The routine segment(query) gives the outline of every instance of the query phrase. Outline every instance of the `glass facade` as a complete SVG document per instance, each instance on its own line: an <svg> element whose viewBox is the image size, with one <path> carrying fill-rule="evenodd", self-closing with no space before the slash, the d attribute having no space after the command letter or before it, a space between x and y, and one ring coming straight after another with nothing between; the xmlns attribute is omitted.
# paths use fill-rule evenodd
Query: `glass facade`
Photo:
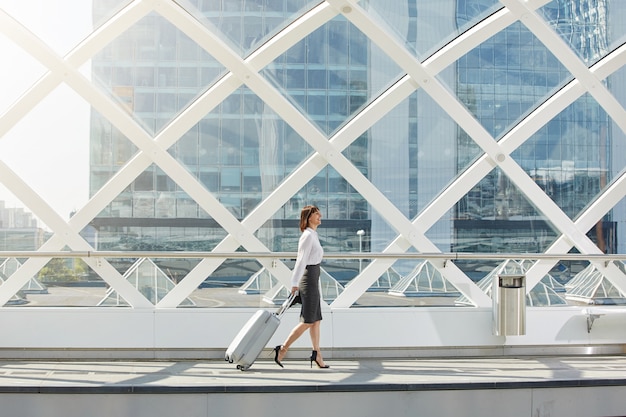
<svg viewBox="0 0 626 417"><path fill-rule="evenodd" d="M297 250L299 208L315 203L323 213L322 242L327 252L459 252L523 254L549 252L570 229L565 218L575 223L626 169L624 123L615 118L624 113L625 70L602 74L601 64L610 60L626 38L623 21L626 5L616 0L553 0L533 11L533 23L513 18L498 31L489 27L516 11L495 0L368 0L336 10L331 3L307 0L182 0L142 14L128 1L93 0L92 18L94 28L116 20L118 32L92 53L88 74L94 89L89 118L89 208L94 215L81 225L82 236L97 251L212 251L289 252ZM622 196L592 227L581 231L601 253L624 253L625 202ZM204 287L239 286L266 266L260 259L228 260L202 270L196 292ZM150 302L157 303L201 263L200 259L152 259L165 288ZM371 259L328 261L326 271L338 285L337 295L354 278L377 270ZM477 282L498 263L457 262L469 281ZM399 261L383 272L409 278L416 270L414 261ZM137 259L108 259L121 276L131 270ZM589 251L587 240L571 242L565 252ZM440 270L438 278L454 297L462 295ZM84 274L104 284L93 266ZM195 305L196 299L179 298L179 307ZM559 98L577 88L582 90L572 99ZM369 306L381 302L361 298L358 303ZM600 84L596 90L588 88L591 77Z"/></svg>
<svg viewBox="0 0 626 417"><path fill-rule="evenodd" d="M235 90L167 150L238 219L242 220L313 152L307 142L246 85ZM260 73L328 139L405 74L394 61L343 15L337 15L276 58ZM414 93L343 151L346 158L408 217L413 218L451 180L465 170L480 153L474 140L425 94ZM224 75L224 67L165 18L153 14L141 20L94 57L93 75L154 135ZM572 74L528 28L518 21L473 48L438 76L496 141L500 139L527 115L572 79ZM567 215L573 218L611 181L611 120L594 99L586 94L557 116L511 154L518 164ZM222 229L173 181L154 164L137 177L93 222L99 232L101 249L212 250L224 236ZM501 169L495 168L459 200L454 210L429 233L441 251L496 252L544 252L558 235L547 219ZM355 188L332 167L325 167L292 197L257 234L272 251L293 251L297 237L292 233L300 206L310 203L320 206L326 219L323 234L326 249L335 252L355 249L354 232L363 229L367 238L361 250L383 250L396 234ZM433 43L433 34L422 36L427 28L448 39L502 7L495 1L428 2L422 1L387 2L371 0L363 5L397 33L418 57L444 45ZM186 2L195 15L245 58L279 29L316 4L302 1L211 2ZM609 52L608 2L552 1L539 10L549 24L589 66ZM92 115L91 195L132 156L136 149L96 111ZM616 253L616 225L609 213L590 235L604 252Z"/></svg>
<svg viewBox="0 0 626 417"><path fill-rule="evenodd" d="M532 111L572 80L572 74L526 26L518 22L501 31L461 58L457 63L457 78L455 87L459 98L494 138L500 139ZM603 189L611 178L611 120L600 105L590 95L584 95L540 129L510 155L569 218L575 218ZM556 237L549 221L534 208L528 196L524 196L502 171L495 169L458 203L455 230L464 240L475 238L474 247L464 249L491 252L544 252ZM608 52L608 4L604 1L552 1L541 10L548 23L573 49L588 66ZM615 253L618 249L614 231L615 225L610 214L603 219L601 226L588 234L604 252ZM459 152L459 163L466 163L466 152ZM467 142L465 135L461 135L461 143ZM491 240L487 242L481 236L488 236Z"/></svg>
<svg viewBox="0 0 626 417"><path fill-rule="evenodd" d="M189 169L239 220L243 218L312 152L306 142L248 88L242 87L222 102L168 151ZM399 68L346 19L338 15L269 64L261 73L272 83L328 137L403 74ZM133 115L154 135L224 73L224 68L164 18L154 15L143 19L94 58L94 75L117 98L128 105ZM455 65L453 78L446 80L459 98L494 138L499 138L529 112L572 79L572 75L522 23L515 23L464 55ZM592 97L585 96L552 120L514 153L515 159L568 215L574 218L610 180L610 119ZM538 215L534 207L508 181L505 174L495 170L460 201L455 212L455 230L483 228L491 235L506 239L506 227L492 227L494 220L523 221ZM158 167L151 167L139 176L124 195L120 195L101 218L207 218ZM590 2L553 2L543 8L543 14L563 38L572 40L572 47L588 65L608 52L607 3ZM366 201L338 173L327 167L297 195L297 201L274 215L278 219L293 219L301 202L314 202L323 208L328 219L347 220L344 224L370 217ZM213 9L202 2L195 5L210 22L219 22L221 33L245 55L253 50L255 39L271 29L246 24L247 20L264 22L280 15L287 24L289 13L299 8L290 2L258 2L257 7L241 8L216 2ZM437 117L419 118L426 104L416 96L407 100L401 153L408 159L400 175L407 183L407 188L394 193L412 196L400 207L408 217L417 215L420 201L429 201L417 188L419 163L416 157L428 144L420 144L418 125L437 123ZM136 152L136 148L95 111L92 117L92 194ZM392 152L382 153L383 162L373 161L371 149L389 146L390 139L369 131L352 144L346 155L367 177L379 162L386 173L397 162ZM476 158L476 146L467 133L459 130L453 144L458 173ZM454 16L458 27L468 26L477 13L494 5L468 1L457 2ZM395 6L404 15L407 42L418 35L414 27L421 24L417 2L405 2ZM548 242L522 249L542 252ZM487 220L483 227L465 221ZM367 5L374 10L380 6L372 0ZM384 181L397 182L399 178L380 178ZM387 135L397 137L399 132L386 131ZM162 245L173 244L177 239L168 239ZM439 15L449 23L452 15ZM270 245L273 250L285 250L279 246ZM303 12L311 5L301 4ZM538 233L546 232L543 224Z"/></svg>
<svg viewBox="0 0 626 417"><path fill-rule="evenodd" d="M245 84L226 97L167 150L180 163L239 221L247 216L313 153L311 146L265 102ZM224 76L224 68L163 17L154 14L143 19L106 47L93 61L93 74L98 84L114 98L125 105L131 116L155 136L183 110ZM387 58L379 70L371 67L371 53L381 58L385 55L342 16L337 16L277 57L261 71L261 76L279 90L321 132L328 138L401 75L401 70ZM211 250L226 236L220 225L159 168L153 165L142 173L93 220L101 250ZM354 249L355 230L370 230L368 202L331 166L319 172L284 204L256 234L272 251L295 251L297 243L297 221L302 205L312 203L322 208L326 226L322 232L328 252ZM218 27L220 37L243 56L251 52L259 37L290 23L294 12L305 12L316 3L280 1L238 4L194 2L187 3L201 23ZM137 153L137 148L102 115L93 110L91 118L91 196ZM365 133L343 152L365 176L369 176L369 134ZM371 78L387 80L373 89ZM164 47L160 37L167 37L169 43ZM258 28L255 22L265 22Z"/></svg>

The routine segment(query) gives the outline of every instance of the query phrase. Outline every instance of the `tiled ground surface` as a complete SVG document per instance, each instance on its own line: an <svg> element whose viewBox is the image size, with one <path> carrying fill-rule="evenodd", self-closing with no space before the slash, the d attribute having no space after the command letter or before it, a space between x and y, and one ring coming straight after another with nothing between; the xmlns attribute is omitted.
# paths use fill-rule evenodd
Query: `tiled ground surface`
<svg viewBox="0 0 626 417"><path fill-rule="evenodd" d="M393 359L387 360L375 359L329 360L330 369L310 368L307 360L287 360L282 370L269 359L263 357L245 372L237 370L233 364L218 360L208 361L0 361L0 392L112 392L235 392L378 391L542 387L611 386L626 385L626 356L612 356L504 357L491 358Z"/></svg>

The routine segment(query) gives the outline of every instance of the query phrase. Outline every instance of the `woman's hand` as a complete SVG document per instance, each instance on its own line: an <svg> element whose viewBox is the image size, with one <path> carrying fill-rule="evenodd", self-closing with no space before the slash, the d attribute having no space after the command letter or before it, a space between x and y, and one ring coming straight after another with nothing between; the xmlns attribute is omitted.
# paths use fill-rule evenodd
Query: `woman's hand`
<svg viewBox="0 0 626 417"><path fill-rule="evenodd" d="M298 290L298 288L299 287L295 286L291 288L291 294L295 294Z"/></svg>

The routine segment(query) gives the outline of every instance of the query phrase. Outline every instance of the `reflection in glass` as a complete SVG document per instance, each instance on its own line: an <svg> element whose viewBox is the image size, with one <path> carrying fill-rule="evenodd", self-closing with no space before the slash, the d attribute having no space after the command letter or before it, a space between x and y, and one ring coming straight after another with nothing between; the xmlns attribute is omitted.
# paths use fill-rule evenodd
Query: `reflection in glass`
<svg viewBox="0 0 626 417"><path fill-rule="evenodd" d="M205 52L198 52L200 48L178 28L157 13L151 13L139 21L93 57L92 64L92 77L100 87L120 103L149 133L153 134L162 129L172 118L186 107L218 78L224 71L221 65Z"/></svg>
<svg viewBox="0 0 626 417"><path fill-rule="evenodd" d="M608 27L610 3L608 0L584 0L560 1L554 0L540 9L544 17L561 37L586 64L591 65L604 56L609 52L609 38ZM616 30L620 25L612 25Z"/></svg>
<svg viewBox="0 0 626 417"><path fill-rule="evenodd" d="M242 2L238 1L222 1L180 0L178 2L190 13L217 35L233 49L242 56L246 56L301 15L319 3L317 0L305 0L267 1L255 0Z"/></svg>
<svg viewBox="0 0 626 417"><path fill-rule="evenodd" d="M288 50L262 71L263 75L286 95L296 107L300 110L327 135L331 135L353 115L400 77L402 71L390 58L360 31L340 15L318 29ZM300 52L304 50L306 54Z"/></svg>
<svg viewBox="0 0 626 417"><path fill-rule="evenodd" d="M452 250L462 252L505 253L544 252L554 240L557 235L547 218L537 211L531 202L507 176L499 169L494 169L457 203L454 223L455 235ZM434 241L445 239L445 233L438 239L431 235L432 231L428 235Z"/></svg>
<svg viewBox="0 0 626 417"><path fill-rule="evenodd" d="M524 115L541 103L567 80L571 79L571 75L546 47L523 25L518 22L506 28L459 59L456 64L457 78L456 90L459 98L469 110L494 137L500 136Z"/></svg>
<svg viewBox="0 0 626 417"><path fill-rule="evenodd" d="M512 155L551 199L553 199L568 216L575 218L588 203L607 185L610 169L610 157L607 137L609 124L609 119L607 115L592 97L585 95L564 110L516 150ZM583 114L594 116L591 118L583 117Z"/></svg>
<svg viewBox="0 0 626 417"><path fill-rule="evenodd" d="M496 0L460 0L456 1L424 0L417 1L407 0L390 2L385 0L366 0L359 3L366 11L388 31L397 36L406 47L413 52L421 59L428 56L477 23L504 6ZM453 15L457 19L450 19Z"/></svg>
<svg viewBox="0 0 626 417"><path fill-rule="evenodd" d="M205 251L215 249L231 233L213 218L209 200L237 221L259 222L251 232L271 251L295 251L299 234L297 223L299 209L306 204L318 204L325 218L319 234L327 252L383 251L404 231L391 228L388 213L378 213L374 196L341 174L355 167L408 220L415 220L438 196L452 207L441 211L425 235L440 251L498 252L542 252L561 234L551 226L549 214L537 211L529 191L519 188L497 168L455 196L442 191L460 179L482 154L470 134L462 130L444 108L440 108L424 89L417 89L392 109L379 97L407 74L390 56L340 13L316 28L259 72L266 80L312 123L321 140L343 139L341 166L319 154L300 135L299 118L284 116L254 93L259 80L239 79L237 75L221 78L228 70L167 18L154 11L140 19L100 51L92 50L91 76L86 78L108 94L145 132L148 140L161 140L172 158L165 167L137 152L124 122L98 112L102 108L67 82L32 108L20 108L1 123L12 131L0 138L4 147L16 133L16 142L58 146L66 135L58 128L41 136L20 134L17 118L24 125L46 124L34 117L47 99L63 110L67 104L55 94L66 89L90 109L89 196L105 198L82 226L82 236L97 250ZM436 75L495 139L501 138L573 77L549 49L518 21L489 38ZM581 215L624 169L624 133L590 96L582 96L512 152L513 159L572 220ZM438 50L456 36L503 7L497 0L458 0L383 1L371 0L357 3L420 60ZM320 1L183 1L176 2L242 57L248 57L278 31L292 23L306 23L304 14ZM609 53L624 38L623 7L614 1L609 16L606 1L549 2L540 11L588 66ZM205 274L189 305L213 306L218 289L234 289L262 269L256 260L226 260ZM624 239L619 239L625 214L623 201L587 233L603 252L623 252ZM39 248L52 234L42 229L21 231L2 214L2 247L12 250ZM330 284L338 291L373 262L355 259L324 264ZM216 80L235 81L224 97L205 96L206 110L182 129L163 130L186 111L203 94L229 87ZM415 269L415 262L398 262L377 280L376 287L390 289ZM24 67L27 81L15 82L22 91L8 94L15 100L45 73L40 64L20 59L16 68ZM370 292L357 303L361 305L426 305L422 297L388 297L372 301ZM175 284L191 270L182 260L153 262ZM94 5L93 21L98 25L129 2L101 1ZM462 270L474 283L498 266L486 262L464 263ZM623 106L624 102L624 70L616 71L604 84ZM361 121L354 118L366 107L378 119L368 130L352 131ZM547 286L532 300L535 304L556 299L548 291L558 292L553 282L543 282ZM174 167L190 174L187 183L177 183L168 175ZM122 275L136 260L110 260ZM50 177L70 157L65 152L52 168L42 170ZM246 250L246 241L238 236L229 249ZM158 283L147 296L154 304L160 299ZM231 304L260 305L261 299L234 300ZM2 150L2 162L17 154ZM356 137L341 136L343 127ZM72 113L66 123L80 117ZM256 213L266 218L249 218Z"/></svg>

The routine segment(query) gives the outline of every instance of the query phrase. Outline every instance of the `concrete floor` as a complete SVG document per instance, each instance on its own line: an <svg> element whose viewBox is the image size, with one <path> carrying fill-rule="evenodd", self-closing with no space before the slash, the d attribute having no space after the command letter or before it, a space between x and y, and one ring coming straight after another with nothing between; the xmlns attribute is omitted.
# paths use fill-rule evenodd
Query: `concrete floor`
<svg viewBox="0 0 626 417"><path fill-rule="evenodd" d="M260 358L247 372L238 371L234 365L221 360L203 361L0 361L0 416L108 416L115 415L152 416L179 415L184 416L245 415L254 410L254 415L289 416L301 401L323 401L326 415L379 415L393 408L392 416L466 416L481 415L538 417L543 416L626 416L626 355L612 356L507 357L487 358L426 358L383 360L364 359L352 360L329 360L330 369L310 368L307 360L286 360L282 370L267 356ZM319 410L309 410L298 415L319 415Z"/></svg>
<svg viewBox="0 0 626 417"><path fill-rule="evenodd" d="M31 392L62 389L86 392L91 389L121 391L127 389L165 391L186 388L196 391L279 391L285 389L292 391L323 390L407 390L432 389L441 386L457 389L471 389L481 384L496 388L508 388L525 386L600 385L626 385L626 356L615 356L592 356L461 358L328 360L331 369L310 368L309 360L286 360L284 369L277 366L270 357L262 357L247 371L238 371L234 365L221 360L197 361L31 361L13 360L0 362L0 392L15 391Z"/></svg>

